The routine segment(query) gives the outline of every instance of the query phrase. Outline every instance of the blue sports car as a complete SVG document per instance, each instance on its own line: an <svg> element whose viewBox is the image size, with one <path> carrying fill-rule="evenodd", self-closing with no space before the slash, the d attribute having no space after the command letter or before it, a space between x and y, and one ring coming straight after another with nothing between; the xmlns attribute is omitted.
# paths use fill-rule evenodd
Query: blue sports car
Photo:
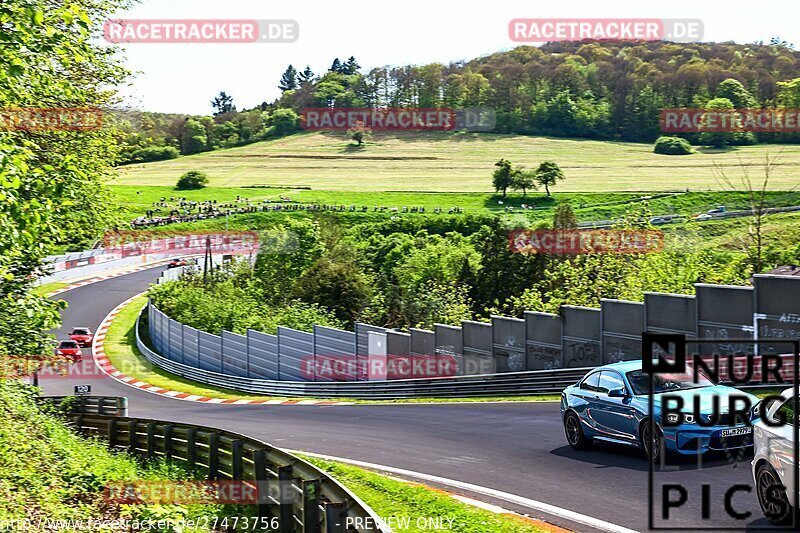
<svg viewBox="0 0 800 533"><path fill-rule="evenodd" d="M729 399L733 396L747 398L753 407L748 415L751 421L757 411L758 398L734 388L714 384L700 372L696 382L691 372L684 374L654 374L653 379L653 425L649 421L648 392L651 378L642 369L642 361L624 361L593 369L577 383L566 388L561 395L561 410L567 441L573 449L587 448L594 439L640 447L650 458L657 459L663 447L668 453L689 454L701 454L710 450L727 450L752 447L752 426L733 419L729 409ZM662 423L661 394L667 392L672 396L683 396L684 405L680 412L684 416L667 414L668 424ZM693 405L695 396L699 400L701 423L695 420ZM714 398L718 398L718 414L712 415ZM655 430L655 435L650 438L651 425ZM743 400L739 400L737 408L742 409ZM652 449L646 444L652 442Z"/></svg>

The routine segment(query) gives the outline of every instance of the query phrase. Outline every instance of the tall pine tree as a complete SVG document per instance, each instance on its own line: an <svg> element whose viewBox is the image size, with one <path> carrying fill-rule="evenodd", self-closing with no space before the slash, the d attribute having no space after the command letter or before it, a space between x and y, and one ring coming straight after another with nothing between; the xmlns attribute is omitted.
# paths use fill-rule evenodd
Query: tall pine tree
<svg viewBox="0 0 800 533"><path fill-rule="evenodd" d="M358 73L360 66L357 62L354 56L350 56L345 64L342 66L341 73L345 74L350 75Z"/></svg>
<svg viewBox="0 0 800 533"><path fill-rule="evenodd" d="M222 90L211 102L212 107L216 110L214 113L215 116L220 115L231 112L235 110L235 106L233 104L233 100L232 96L228 95Z"/></svg>
<svg viewBox="0 0 800 533"><path fill-rule="evenodd" d="M298 84L297 80L298 76L297 70L290 64L285 71L281 77L279 84L279 88L283 93L289 90L293 90L298 88Z"/></svg>
<svg viewBox="0 0 800 533"><path fill-rule="evenodd" d="M311 67L307 65L303 72L299 74L297 79L301 85L303 84L312 82L314 80L315 76L314 72L309 68Z"/></svg>

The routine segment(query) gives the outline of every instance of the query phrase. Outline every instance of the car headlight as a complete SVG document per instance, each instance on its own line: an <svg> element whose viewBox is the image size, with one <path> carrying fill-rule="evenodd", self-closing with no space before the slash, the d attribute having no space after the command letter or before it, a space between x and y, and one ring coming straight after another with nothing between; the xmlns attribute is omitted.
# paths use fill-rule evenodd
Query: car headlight
<svg viewBox="0 0 800 533"><path fill-rule="evenodd" d="M667 415L667 421L672 424L677 424L679 421L680 415L672 413ZM688 414L683 414L683 423L691 424L695 423L695 419L694 415Z"/></svg>
<svg viewBox="0 0 800 533"><path fill-rule="evenodd" d="M758 401L751 409L749 414L750 418L751 421L755 420L761 417L762 401Z"/></svg>

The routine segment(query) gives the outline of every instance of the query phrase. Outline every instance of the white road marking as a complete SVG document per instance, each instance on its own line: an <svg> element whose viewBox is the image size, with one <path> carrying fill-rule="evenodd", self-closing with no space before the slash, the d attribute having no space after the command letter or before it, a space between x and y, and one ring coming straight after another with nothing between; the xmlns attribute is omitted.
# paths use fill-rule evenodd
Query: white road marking
<svg viewBox="0 0 800 533"><path fill-rule="evenodd" d="M383 465L297 450L285 450L291 453L298 453L325 460L336 461L368 469L382 471L410 478L422 480L476 493L519 505L603 531L618 533L638 533L636 531L605 521L549 504L482 486L441 477Z"/></svg>

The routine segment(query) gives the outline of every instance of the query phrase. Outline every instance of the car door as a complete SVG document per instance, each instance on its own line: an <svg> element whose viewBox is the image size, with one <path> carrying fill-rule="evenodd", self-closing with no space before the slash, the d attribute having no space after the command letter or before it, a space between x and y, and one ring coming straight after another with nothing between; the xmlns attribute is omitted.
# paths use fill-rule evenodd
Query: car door
<svg viewBox="0 0 800 533"><path fill-rule="evenodd" d="M780 474L782 484L788 487L794 487L794 478L796 471L794 452L794 432L793 423L797 424L797 418L794 412L794 398L789 398L780 407L776 412L776 416L775 420L779 420L777 416L782 416L785 423L775 427L766 426L766 430L770 432L769 444L768 444L773 465Z"/></svg>
<svg viewBox="0 0 800 533"><path fill-rule="evenodd" d="M572 406L584 420L584 422L593 427L596 425L593 419L593 412L596 408L596 401L600 372L598 371L590 374L583 380L578 388L573 391L573 402Z"/></svg>
<svg viewBox="0 0 800 533"><path fill-rule="evenodd" d="M608 391L618 389L627 389L622 377L619 373L613 370L603 370L600 376L597 394L594 400L595 406L593 416L597 424L597 430L604 435L612 438L628 440L636 439L634 429L635 411L631 404L630 394L623 398L609 397Z"/></svg>

